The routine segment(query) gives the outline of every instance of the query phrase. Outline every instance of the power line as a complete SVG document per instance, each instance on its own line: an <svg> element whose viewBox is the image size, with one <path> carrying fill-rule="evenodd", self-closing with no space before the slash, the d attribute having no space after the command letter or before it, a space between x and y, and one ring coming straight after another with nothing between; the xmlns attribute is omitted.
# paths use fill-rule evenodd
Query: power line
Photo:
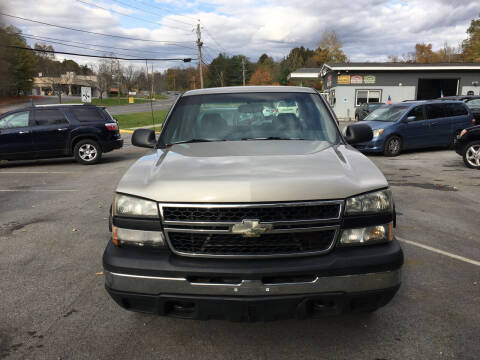
<svg viewBox="0 0 480 360"><path fill-rule="evenodd" d="M175 15L182 17L188 18L194 20L194 21L198 21L200 19L190 16L186 15L182 15L178 14L171 10L164 7L161 7L157 5L147 4L144 5L150 7L155 8L166 11Z"/></svg>
<svg viewBox="0 0 480 360"><path fill-rule="evenodd" d="M26 38L32 39L45 42L56 44L64 46L78 48L96 51L102 51L102 49L79 46L80 45L71 45L56 41L39 39L26 35L22 35ZM130 54L115 53L116 54L124 56L134 56Z"/></svg>
<svg viewBox="0 0 480 360"><path fill-rule="evenodd" d="M180 30L186 32L190 32L190 31L177 27L168 25L160 24L157 22L147 20L134 16L127 14L111 9L110 9L94 4L81 0L75 0L78 2L91 6L107 11L115 13L120 15L123 16L129 17L134 19L148 23L150 23L158 26L159 25L170 28Z"/></svg>
<svg viewBox="0 0 480 360"><path fill-rule="evenodd" d="M58 28L85 33L96 35L99 35L107 37L117 38L129 40L148 42L159 43L167 45L182 47L191 49L195 47L188 47L178 44L185 43L191 43L189 42L176 42L160 40L151 40L136 38L110 34L101 33L78 29L64 26L56 25L48 23L30 19L25 18L0 12L0 15L2 15L26 21L40 24Z"/></svg>
<svg viewBox="0 0 480 360"><path fill-rule="evenodd" d="M213 37L210 33L206 27L204 27L205 32L214 42L221 50L223 50L224 53L228 53L224 47L214 38Z"/></svg>
<svg viewBox="0 0 480 360"><path fill-rule="evenodd" d="M65 52L56 51L52 50L34 49L28 47L24 47L11 45L0 45L0 47L12 48L31 51L47 53L60 54L85 57L101 58L108 59L120 60L133 61L177 61L190 62L193 58L182 58L184 59L178 58L127 58L108 56L94 55L84 54Z"/></svg>
<svg viewBox="0 0 480 360"><path fill-rule="evenodd" d="M17 33L18 35L35 40L47 42L51 42L53 43L58 42L63 45L72 47L76 47L65 43L71 43L84 45L98 47L102 47L98 50L102 50L105 48L117 50L131 51L136 53L140 52L141 53L154 53L163 54L165 53L160 51L146 50L135 50L131 49L108 46L101 44L100 45L96 44L91 44L77 41L60 39L51 37L31 35L32 34ZM91 49L96 50L98 49Z"/></svg>
<svg viewBox="0 0 480 360"><path fill-rule="evenodd" d="M134 6L119 0L111 0L113 1L121 4L127 7L139 10L143 12L148 14L152 14L158 16L163 17L164 15L153 12L146 10L143 9L137 6ZM164 19L167 20L172 21L188 25L188 26L192 26L192 23L188 23L180 20L172 19Z"/></svg>

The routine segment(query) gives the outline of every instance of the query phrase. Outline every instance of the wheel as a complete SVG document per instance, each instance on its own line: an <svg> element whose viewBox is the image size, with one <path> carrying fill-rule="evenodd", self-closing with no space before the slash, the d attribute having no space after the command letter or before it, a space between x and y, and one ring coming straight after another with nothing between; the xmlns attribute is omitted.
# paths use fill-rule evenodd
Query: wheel
<svg viewBox="0 0 480 360"><path fill-rule="evenodd" d="M386 140L384 147L384 155L387 156L396 156L400 154L402 145L402 141L400 137L396 136L392 136Z"/></svg>
<svg viewBox="0 0 480 360"><path fill-rule="evenodd" d="M74 150L74 154L76 161L82 164L86 165L90 165L98 163L102 155L102 151L100 146L95 140L89 139L84 139L86 140L81 140L75 145Z"/></svg>
<svg viewBox="0 0 480 360"><path fill-rule="evenodd" d="M473 141L466 145L463 152L463 159L466 166L470 168L476 169L480 169L480 141Z"/></svg>

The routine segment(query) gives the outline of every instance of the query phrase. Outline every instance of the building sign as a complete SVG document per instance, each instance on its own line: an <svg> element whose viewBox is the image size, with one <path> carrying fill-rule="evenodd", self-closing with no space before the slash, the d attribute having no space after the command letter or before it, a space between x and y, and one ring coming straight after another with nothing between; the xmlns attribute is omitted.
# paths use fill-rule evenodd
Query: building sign
<svg viewBox="0 0 480 360"><path fill-rule="evenodd" d="M352 75L350 79L351 84L362 84L363 82L363 76L361 75Z"/></svg>
<svg viewBox="0 0 480 360"><path fill-rule="evenodd" d="M83 87L82 85L81 90L81 101L84 103L91 103L91 87Z"/></svg>
<svg viewBox="0 0 480 360"><path fill-rule="evenodd" d="M327 76L327 83L326 85L328 88L332 86L332 74L331 74Z"/></svg>
<svg viewBox="0 0 480 360"><path fill-rule="evenodd" d="M338 75L337 82L340 85L349 85L350 83L350 75Z"/></svg>
<svg viewBox="0 0 480 360"><path fill-rule="evenodd" d="M375 84L376 82L376 76L367 75L363 77L364 81L364 84Z"/></svg>

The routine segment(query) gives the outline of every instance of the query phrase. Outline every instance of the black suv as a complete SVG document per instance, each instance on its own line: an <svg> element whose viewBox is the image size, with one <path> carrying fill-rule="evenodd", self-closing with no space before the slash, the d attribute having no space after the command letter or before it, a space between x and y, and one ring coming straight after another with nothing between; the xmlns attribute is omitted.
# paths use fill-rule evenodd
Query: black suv
<svg viewBox="0 0 480 360"><path fill-rule="evenodd" d="M118 124L104 108L91 105L45 105L14 110L0 116L0 160L10 160L33 159L70 156L74 156L79 163L88 165L97 163L101 158L102 154L123 147L123 140L119 132Z"/></svg>

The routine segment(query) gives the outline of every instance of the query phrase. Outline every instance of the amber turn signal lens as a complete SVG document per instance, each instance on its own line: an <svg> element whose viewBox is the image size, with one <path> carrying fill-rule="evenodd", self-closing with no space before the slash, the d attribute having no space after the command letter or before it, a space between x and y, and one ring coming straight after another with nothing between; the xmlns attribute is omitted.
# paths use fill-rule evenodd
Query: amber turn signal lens
<svg viewBox="0 0 480 360"><path fill-rule="evenodd" d="M118 231L116 226L113 226L112 233L113 234L112 238L113 242L116 247L119 247L118 235Z"/></svg>

